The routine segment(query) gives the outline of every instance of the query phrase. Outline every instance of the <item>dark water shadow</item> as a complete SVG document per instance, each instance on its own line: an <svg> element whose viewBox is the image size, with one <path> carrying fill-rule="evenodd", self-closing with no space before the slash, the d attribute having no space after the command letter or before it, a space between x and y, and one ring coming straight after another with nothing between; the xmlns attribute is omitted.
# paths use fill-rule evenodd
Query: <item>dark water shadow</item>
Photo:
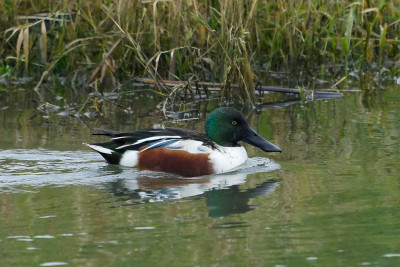
<svg viewBox="0 0 400 267"><path fill-rule="evenodd" d="M274 191L275 187L279 185L279 181L267 181L260 184L256 186L256 187L244 190L241 190L237 184L226 189L212 190L205 193L206 202L209 209L209 217L224 217L233 214L244 213L252 210L256 208L256 205L248 204L251 199L266 195Z"/></svg>

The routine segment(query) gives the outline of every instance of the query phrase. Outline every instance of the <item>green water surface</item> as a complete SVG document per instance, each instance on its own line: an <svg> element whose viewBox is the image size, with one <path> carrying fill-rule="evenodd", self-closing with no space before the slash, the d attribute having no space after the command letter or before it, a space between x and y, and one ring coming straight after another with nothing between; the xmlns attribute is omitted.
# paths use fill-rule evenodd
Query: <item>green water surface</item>
<svg viewBox="0 0 400 267"><path fill-rule="evenodd" d="M400 138L400 88L393 85L387 88L345 93L342 99L324 100L292 105L278 109L263 109L260 114L248 114L251 126L263 136L283 149L281 154L268 154L258 149L246 146L252 164L247 171L234 173L230 176L186 180L166 175L107 165L99 155L83 146L81 142L98 142L100 137L91 136L90 129L94 127L112 128L116 130L134 130L165 122L162 118L135 114L101 116L95 119L67 117L36 110L37 104L23 92L2 95L0 114L0 266L53 266L62 264L72 266L356 266L364 265L383 266L400 266ZM174 126L202 129L204 122L201 118L198 122L182 123Z"/></svg>

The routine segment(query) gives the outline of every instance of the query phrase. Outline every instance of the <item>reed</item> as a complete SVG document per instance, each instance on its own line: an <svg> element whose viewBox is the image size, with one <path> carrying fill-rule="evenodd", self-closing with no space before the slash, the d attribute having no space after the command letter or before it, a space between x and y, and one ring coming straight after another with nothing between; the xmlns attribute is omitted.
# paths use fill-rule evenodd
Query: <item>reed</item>
<svg viewBox="0 0 400 267"><path fill-rule="evenodd" d="M66 0L54 1L38 0L34 1L17 1L1 2L0 7L2 37L0 41L1 69L10 72L14 76L31 76L37 81L36 90L40 91L41 86L49 75L66 76L74 97L95 89L94 83L104 90L112 90L117 84L138 76L147 76L156 80L158 93L168 98L188 88L178 88L171 93L162 83L163 79L189 81L196 80L218 82L225 84L220 97L231 99L235 98L245 102L254 102L255 72L261 69L268 71L284 71L295 75L301 71L314 75L315 68L335 64L341 66L342 77L347 77L348 70L370 68L375 64L381 68L395 68L393 63L399 60L400 39L398 35L400 24L400 1L368 0L354 1L291 0L287 1L245 0L241 1L221 0L156 0L120 0L110 1L90 0L86 1ZM38 12L48 10L47 14Z"/></svg>

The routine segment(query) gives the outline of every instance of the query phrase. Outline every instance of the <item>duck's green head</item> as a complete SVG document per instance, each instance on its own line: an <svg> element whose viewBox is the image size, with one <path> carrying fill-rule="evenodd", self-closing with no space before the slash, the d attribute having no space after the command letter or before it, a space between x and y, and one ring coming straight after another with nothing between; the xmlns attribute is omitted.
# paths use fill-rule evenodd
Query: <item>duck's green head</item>
<svg viewBox="0 0 400 267"><path fill-rule="evenodd" d="M210 113L206 120L205 127L206 134L210 137L210 139L219 145L230 147L239 146L238 141L243 141L259 148L267 152L281 152L280 148L269 142L256 133L248 124L242 113L233 108L227 107L219 108Z"/></svg>

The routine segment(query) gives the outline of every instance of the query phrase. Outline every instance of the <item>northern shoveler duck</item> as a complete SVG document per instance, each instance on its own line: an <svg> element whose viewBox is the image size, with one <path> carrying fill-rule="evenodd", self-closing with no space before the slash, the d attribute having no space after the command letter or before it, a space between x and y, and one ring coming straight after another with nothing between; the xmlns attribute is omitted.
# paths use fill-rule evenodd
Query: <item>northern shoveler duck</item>
<svg viewBox="0 0 400 267"><path fill-rule="evenodd" d="M250 127L241 112L233 108L225 107L214 110L207 118L205 124L205 134L192 130L175 128L141 130L133 132L120 132L104 130L98 135L107 135L113 140L105 143L85 144L102 155L110 164L118 164L141 169L166 172L191 177L229 172L237 168L247 160L247 152L238 142L243 141L267 152L281 152L281 149L263 138Z"/></svg>

